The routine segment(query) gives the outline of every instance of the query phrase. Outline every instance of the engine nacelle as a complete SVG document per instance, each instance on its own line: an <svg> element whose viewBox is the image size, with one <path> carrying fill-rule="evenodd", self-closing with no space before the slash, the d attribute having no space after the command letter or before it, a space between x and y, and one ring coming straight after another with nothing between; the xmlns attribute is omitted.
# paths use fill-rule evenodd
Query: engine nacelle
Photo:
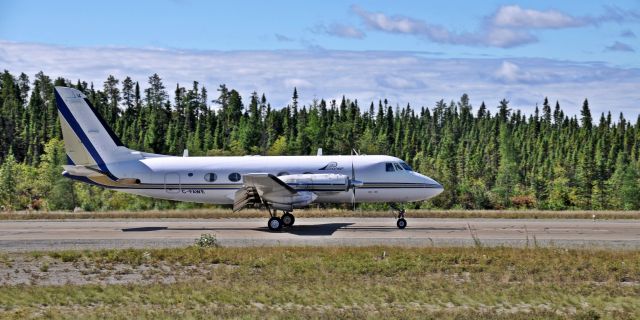
<svg viewBox="0 0 640 320"><path fill-rule="evenodd" d="M351 182L348 176L340 174L293 174L291 175L287 175L279 176L278 178L296 190L317 191L346 191L351 187Z"/></svg>
<svg viewBox="0 0 640 320"><path fill-rule="evenodd" d="M304 191L300 191L295 194L287 196L267 196L263 198L268 201L272 208L285 211L291 211L295 208L300 208L305 207L312 203L318 196L312 192Z"/></svg>

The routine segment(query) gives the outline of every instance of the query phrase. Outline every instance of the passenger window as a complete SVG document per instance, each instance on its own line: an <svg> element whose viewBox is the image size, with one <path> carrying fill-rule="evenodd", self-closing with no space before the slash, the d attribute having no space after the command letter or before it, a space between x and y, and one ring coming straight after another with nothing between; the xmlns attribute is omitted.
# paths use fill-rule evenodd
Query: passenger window
<svg viewBox="0 0 640 320"><path fill-rule="evenodd" d="M207 173L204 177L205 181L209 182L213 182L216 181L217 177L218 176L214 173Z"/></svg>
<svg viewBox="0 0 640 320"><path fill-rule="evenodd" d="M385 163L385 167L387 172L391 172L395 171L395 167L394 169L393 163Z"/></svg>
<svg viewBox="0 0 640 320"><path fill-rule="evenodd" d="M231 173L230 175L229 173L228 179L233 182L236 182L240 180L241 179L241 175L238 173Z"/></svg>

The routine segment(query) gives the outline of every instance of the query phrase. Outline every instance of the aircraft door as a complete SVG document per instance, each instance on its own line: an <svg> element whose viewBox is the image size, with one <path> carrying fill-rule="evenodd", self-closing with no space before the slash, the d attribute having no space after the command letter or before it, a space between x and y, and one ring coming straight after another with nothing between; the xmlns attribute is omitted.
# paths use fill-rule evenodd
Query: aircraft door
<svg viewBox="0 0 640 320"><path fill-rule="evenodd" d="M181 188L180 183L180 175L177 173L166 173L164 178L165 182L165 191L172 194L179 193Z"/></svg>

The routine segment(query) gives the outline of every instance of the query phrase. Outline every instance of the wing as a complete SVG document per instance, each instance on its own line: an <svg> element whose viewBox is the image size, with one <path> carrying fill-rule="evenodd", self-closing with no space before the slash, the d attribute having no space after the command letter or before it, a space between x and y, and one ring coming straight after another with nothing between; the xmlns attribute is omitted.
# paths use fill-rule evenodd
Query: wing
<svg viewBox="0 0 640 320"><path fill-rule="evenodd" d="M243 176L244 185L234 194L234 203L233 212L238 211L250 204L258 203L266 201L268 199L290 197L298 193L297 191L274 175L266 173L252 173Z"/></svg>
<svg viewBox="0 0 640 320"><path fill-rule="evenodd" d="M255 173L253 174L248 174L244 175L244 186L254 187L257 191L260 197L280 196L289 196L297 193L297 191L274 175L265 173Z"/></svg>

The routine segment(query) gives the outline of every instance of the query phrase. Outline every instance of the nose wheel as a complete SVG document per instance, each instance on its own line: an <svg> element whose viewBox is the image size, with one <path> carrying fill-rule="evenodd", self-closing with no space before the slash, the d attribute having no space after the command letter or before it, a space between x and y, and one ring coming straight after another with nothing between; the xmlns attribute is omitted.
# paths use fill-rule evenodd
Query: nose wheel
<svg viewBox="0 0 640 320"><path fill-rule="evenodd" d="M403 229L406 228L407 224L407 222L405 219L405 211L404 209L399 207L395 204L390 204L390 205L393 210L397 212L397 226L399 229Z"/></svg>
<svg viewBox="0 0 640 320"><path fill-rule="evenodd" d="M403 218L399 218L397 221L397 227L400 229L404 229L406 227L407 223L405 219Z"/></svg>

